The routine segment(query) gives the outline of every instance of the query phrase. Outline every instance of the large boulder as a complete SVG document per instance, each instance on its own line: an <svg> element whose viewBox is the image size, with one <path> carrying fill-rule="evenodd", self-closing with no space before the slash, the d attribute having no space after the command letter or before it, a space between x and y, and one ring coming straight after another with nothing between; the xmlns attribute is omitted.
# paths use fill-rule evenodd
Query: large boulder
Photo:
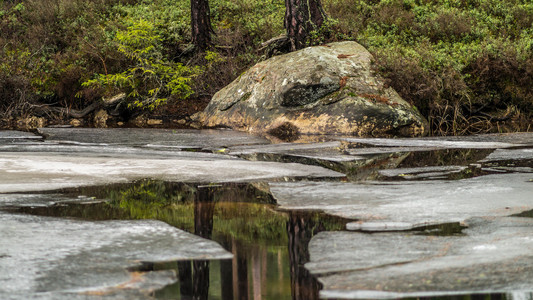
<svg viewBox="0 0 533 300"><path fill-rule="evenodd" d="M216 94L203 112L197 115L197 120L207 127L228 127L239 130L257 133L281 133L285 132L307 134L340 134L362 136L388 136L392 135L417 136L426 134L428 128L427 121L410 104L405 101L391 88L386 86L383 80L373 72L371 67L372 55L363 47L355 42L340 42L307 48L284 55L277 56L257 64Z"/></svg>

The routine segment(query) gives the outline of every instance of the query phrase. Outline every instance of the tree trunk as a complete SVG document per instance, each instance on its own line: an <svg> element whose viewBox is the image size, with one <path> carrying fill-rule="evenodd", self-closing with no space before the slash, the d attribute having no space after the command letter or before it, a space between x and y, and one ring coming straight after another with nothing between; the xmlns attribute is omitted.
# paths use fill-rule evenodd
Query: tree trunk
<svg viewBox="0 0 533 300"><path fill-rule="evenodd" d="M322 7L320 0L285 0L286 10L284 24L287 31L287 35L290 41L292 51L306 47L306 41L310 32L314 30L318 30L326 19L327 17Z"/></svg>
<svg viewBox="0 0 533 300"><path fill-rule="evenodd" d="M196 50L200 52L204 52L210 46L211 42L211 33L213 32L210 21L210 16L209 5L208 0L191 0L191 18L192 38L192 42L196 48Z"/></svg>

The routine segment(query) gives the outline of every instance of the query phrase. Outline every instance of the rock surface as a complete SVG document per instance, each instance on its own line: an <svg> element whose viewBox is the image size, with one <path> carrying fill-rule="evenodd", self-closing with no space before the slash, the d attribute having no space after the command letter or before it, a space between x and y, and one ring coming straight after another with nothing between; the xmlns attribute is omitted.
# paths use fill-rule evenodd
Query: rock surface
<svg viewBox="0 0 533 300"><path fill-rule="evenodd" d="M321 46L311 47L295 52L275 57L257 64L229 85L217 93L204 111L196 116L206 127L224 126L239 130L258 133L268 132L276 136L306 134L342 134L362 136L376 136L391 135L414 136L424 135L428 130L427 121L391 88L386 87L382 79L375 75L371 69L372 56L364 47L354 42L341 42Z"/></svg>

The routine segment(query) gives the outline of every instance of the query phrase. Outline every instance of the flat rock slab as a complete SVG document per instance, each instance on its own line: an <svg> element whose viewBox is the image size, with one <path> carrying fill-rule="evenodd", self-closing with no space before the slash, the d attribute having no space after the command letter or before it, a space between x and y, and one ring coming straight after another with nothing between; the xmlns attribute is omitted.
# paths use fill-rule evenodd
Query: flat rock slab
<svg viewBox="0 0 533 300"><path fill-rule="evenodd" d="M147 178L158 180L186 182L236 182L300 178L341 178L345 175L324 168L293 163L255 162L235 159L231 160L223 159L209 159L202 157L195 158L193 152L188 158L162 158L158 159L137 157L133 158L109 156L105 157L86 155L36 153L5 153L0 153L0 193L15 192L40 191L71 187L126 182Z"/></svg>
<svg viewBox="0 0 533 300"><path fill-rule="evenodd" d="M0 250L0 299L26 299L30 298L49 299L73 299L102 298L143 299L148 298L147 293L176 281L176 275L169 271L148 273L127 272L127 268L138 266L142 262L158 262L199 259L232 259L232 254L226 251L216 243L185 232L158 221L111 221L93 222L26 215L10 214L0 212L0 231L2 235Z"/></svg>
<svg viewBox="0 0 533 300"><path fill-rule="evenodd" d="M321 232L312 239L309 248L311 261L305 267L318 277L324 288L319 294L323 298L360 299L389 299L405 297L425 297L447 295L482 293L503 293L515 291L533 292L533 238L533 220L529 218L507 217L509 218L476 218L468 220L469 227L462 236L429 236L417 235L413 232L401 234L393 233L381 233L369 234L353 232Z"/></svg>
<svg viewBox="0 0 533 300"><path fill-rule="evenodd" d="M272 183L271 190L281 209L321 210L334 215L359 220L347 225L348 229L359 230L370 228L375 231L399 230L393 226L388 226L391 222L395 223L410 224L414 227L440 223L462 222L469 218L477 216L504 216L523 211L533 209L533 183L531 174L514 173L490 175L461 180L449 181L438 180L432 181L398 182L382 183L378 182L366 183L316 182Z"/></svg>

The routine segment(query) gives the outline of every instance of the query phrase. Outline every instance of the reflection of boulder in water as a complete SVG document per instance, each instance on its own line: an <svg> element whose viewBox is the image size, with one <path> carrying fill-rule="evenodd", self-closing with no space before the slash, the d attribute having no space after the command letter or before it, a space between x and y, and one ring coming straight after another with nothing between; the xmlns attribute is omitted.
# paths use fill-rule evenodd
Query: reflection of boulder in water
<svg viewBox="0 0 533 300"><path fill-rule="evenodd" d="M384 136L388 135L417 136L427 134L429 123L391 88L386 86L383 80L372 71L371 64L372 56L365 48L354 42L342 42L307 48L258 63L216 94L203 112L196 115L197 120L202 122L207 128L221 126L254 133L283 132L288 128L300 134L342 134L362 136Z"/></svg>
<svg viewBox="0 0 533 300"><path fill-rule="evenodd" d="M275 128L269 130L267 133L282 141L287 142L293 142L299 139L300 137L300 133L297 127L295 126L291 123L290 122L286 122Z"/></svg>

